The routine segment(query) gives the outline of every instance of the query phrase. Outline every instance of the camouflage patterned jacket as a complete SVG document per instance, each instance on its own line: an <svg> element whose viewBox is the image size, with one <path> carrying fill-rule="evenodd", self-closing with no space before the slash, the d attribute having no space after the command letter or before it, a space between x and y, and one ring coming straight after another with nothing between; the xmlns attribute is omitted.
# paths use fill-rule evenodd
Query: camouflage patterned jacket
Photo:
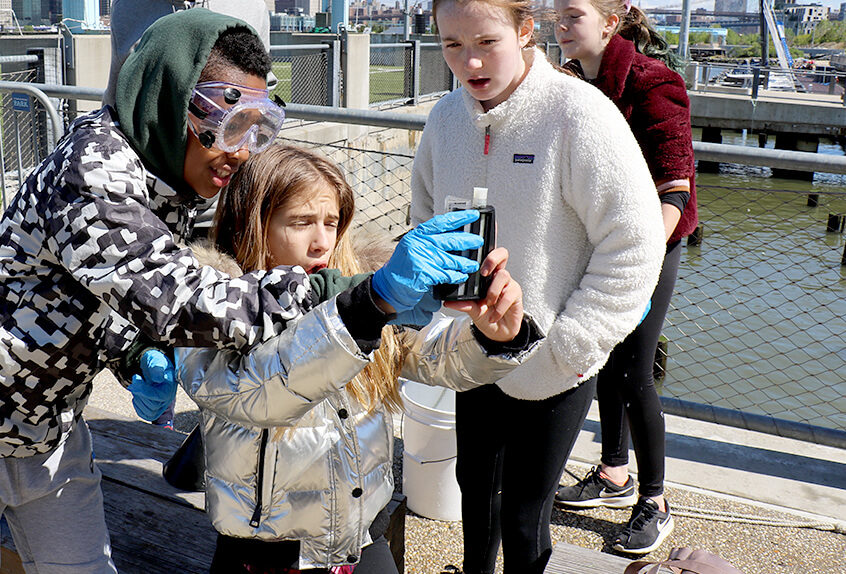
<svg viewBox="0 0 846 574"><path fill-rule="evenodd" d="M24 457L49 451L61 443L78 421L91 390L92 377L104 367L115 366L140 331L152 339L176 346L242 349L284 331L285 323L311 308L308 277L298 268L254 272L234 279L209 267L200 267L190 251L178 247L173 236L181 211L183 223L190 219L191 206L149 172L118 126L109 107L79 118L45 161L28 177L0 222L0 456Z"/></svg>

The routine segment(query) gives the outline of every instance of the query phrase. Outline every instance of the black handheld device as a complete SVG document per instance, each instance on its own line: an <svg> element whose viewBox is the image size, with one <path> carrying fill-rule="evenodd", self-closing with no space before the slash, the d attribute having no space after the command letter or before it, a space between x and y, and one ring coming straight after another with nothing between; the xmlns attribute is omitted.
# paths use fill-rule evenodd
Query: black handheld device
<svg viewBox="0 0 846 574"><path fill-rule="evenodd" d="M479 270L469 275L468 280L460 284L442 284L434 286L433 293L435 299L446 301L479 300L486 296L491 280L491 276L483 277ZM481 213L479 219L465 226L465 231L482 236L484 242L481 248L477 249L458 252L458 254L478 262L480 266L487 256L495 247L495 210L493 206L486 205L475 208Z"/></svg>

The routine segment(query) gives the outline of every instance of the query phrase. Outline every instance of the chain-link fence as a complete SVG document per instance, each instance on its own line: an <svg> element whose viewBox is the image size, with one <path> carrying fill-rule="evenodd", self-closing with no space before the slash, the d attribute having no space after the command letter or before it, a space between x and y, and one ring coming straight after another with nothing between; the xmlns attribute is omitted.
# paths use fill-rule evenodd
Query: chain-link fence
<svg viewBox="0 0 846 574"><path fill-rule="evenodd" d="M436 43L426 43L421 44L420 55L420 94L425 95L439 94L445 92L451 91L453 87L453 76L443 57L440 44Z"/></svg>
<svg viewBox="0 0 846 574"><path fill-rule="evenodd" d="M39 102L25 93L0 92L0 171L3 175L0 181L0 191L3 210L20 185L23 180L34 167L46 156L48 147L46 128L45 114ZM34 82L38 73L36 69L0 73L0 80L15 82Z"/></svg>
<svg viewBox="0 0 846 574"><path fill-rule="evenodd" d="M665 374L656 366L658 376L664 375L663 394L695 402L846 431L846 274L842 217L846 210L846 192L819 194L816 208L806 192L779 190L704 186L697 189L703 237L701 245L685 247L676 290L664 329L668 351Z"/></svg>
<svg viewBox="0 0 846 574"><path fill-rule="evenodd" d="M332 53L330 45L318 45L313 47L291 46L271 46L272 71L278 80L270 96L277 95L286 102L305 104L330 106L334 103L332 97L332 64L330 60Z"/></svg>
<svg viewBox="0 0 846 574"><path fill-rule="evenodd" d="M450 91L452 87L452 74L443 59L439 43L412 42L402 43L370 44L370 105L381 105L398 102L403 103L416 100L423 96L430 96Z"/></svg>
<svg viewBox="0 0 846 574"><path fill-rule="evenodd" d="M357 213L353 226L372 233L386 233L393 237L397 236L409 229L409 212L410 192L409 185L413 155L396 153L392 153L334 144L315 144L311 142L284 138L289 142L311 148L316 148L341 166L348 181L356 193L356 207Z"/></svg>
<svg viewBox="0 0 846 574"><path fill-rule="evenodd" d="M370 93L369 102L374 105L396 101L405 101L412 97L412 83L411 79L413 57L411 44L370 44Z"/></svg>

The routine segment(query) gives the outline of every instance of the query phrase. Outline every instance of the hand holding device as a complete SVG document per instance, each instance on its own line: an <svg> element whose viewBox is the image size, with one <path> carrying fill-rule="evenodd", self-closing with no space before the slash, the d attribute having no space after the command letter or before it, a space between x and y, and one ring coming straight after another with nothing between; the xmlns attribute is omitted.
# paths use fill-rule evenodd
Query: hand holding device
<svg viewBox="0 0 846 574"><path fill-rule="evenodd" d="M436 216L405 234L399 242L388 262L373 274L372 286L376 294L380 297L398 313L412 309L433 286L442 283L458 283L466 280L469 274L479 269L479 263L453 253L481 247L483 240L477 235L455 230L478 219L479 213L475 210L465 210Z"/></svg>
<svg viewBox="0 0 846 574"><path fill-rule="evenodd" d="M522 288L505 268L508 257L508 251L503 247L494 249L484 261L479 273L488 279L489 287L484 298L477 300L448 301L444 303L445 307L467 313L471 318L476 328L491 340L502 342L510 341L519 334L522 325L524 314L522 299Z"/></svg>

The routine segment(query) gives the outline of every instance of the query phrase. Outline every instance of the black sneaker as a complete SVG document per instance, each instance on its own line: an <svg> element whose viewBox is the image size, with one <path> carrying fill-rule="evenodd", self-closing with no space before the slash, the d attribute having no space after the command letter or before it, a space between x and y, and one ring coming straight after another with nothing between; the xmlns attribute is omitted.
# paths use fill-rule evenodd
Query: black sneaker
<svg viewBox="0 0 846 574"><path fill-rule="evenodd" d="M652 499L641 497L633 509L631 517L627 525L611 546L618 551L633 554L646 554L658 548L665 539L672 531L674 527L674 520L670 513L670 508L665 498L666 512L660 511L657 503Z"/></svg>
<svg viewBox="0 0 846 574"><path fill-rule="evenodd" d="M620 486L600 476L600 467L594 467L583 479L573 486L559 486L555 496L556 505L580 508L592 508L602 506L614 508L623 508L633 506L638 498L633 480L630 475L625 484Z"/></svg>

